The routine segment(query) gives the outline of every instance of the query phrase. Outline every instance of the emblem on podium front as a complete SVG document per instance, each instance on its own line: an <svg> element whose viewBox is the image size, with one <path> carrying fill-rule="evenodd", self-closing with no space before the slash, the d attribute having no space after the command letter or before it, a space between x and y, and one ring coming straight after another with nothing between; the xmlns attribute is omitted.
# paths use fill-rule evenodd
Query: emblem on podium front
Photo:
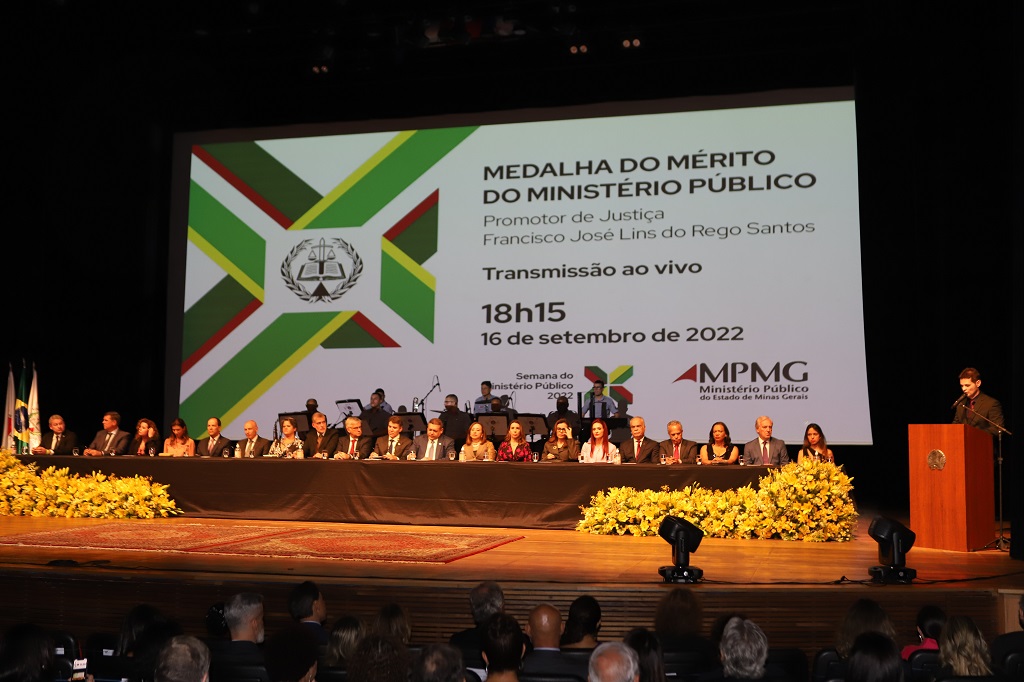
<svg viewBox="0 0 1024 682"><path fill-rule="evenodd" d="M946 463L946 455L941 450L933 449L927 454L927 460L929 469L936 470L943 470Z"/></svg>
<svg viewBox="0 0 1024 682"><path fill-rule="evenodd" d="M287 287L301 299L310 303L334 301L340 298L355 285L363 270L363 262L357 251L347 242L339 238L326 239L322 238L317 242L313 239L305 239L291 249L281 265L280 273Z"/></svg>

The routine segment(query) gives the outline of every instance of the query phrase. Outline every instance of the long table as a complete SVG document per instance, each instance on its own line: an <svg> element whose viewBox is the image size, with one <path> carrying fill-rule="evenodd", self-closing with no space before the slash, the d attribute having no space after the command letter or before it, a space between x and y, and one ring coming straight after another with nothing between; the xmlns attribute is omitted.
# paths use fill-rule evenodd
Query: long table
<svg viewBox="0 0 1024 682"><path fill-rule="evenodd" d="M23 461L69 469L72 473L87 474L98 471L119 476L144 475L169 486L169 493L189 516L216 518L355 522L368 523L573 529L581 517L580 505L587 505L595 492L614 486L630 486L640 489L680 488L698 482L706 488L729 489L752 484L756 489L765 467L675 465L671 466L550 463L292 460L262 459L24 456Z"/></svg>

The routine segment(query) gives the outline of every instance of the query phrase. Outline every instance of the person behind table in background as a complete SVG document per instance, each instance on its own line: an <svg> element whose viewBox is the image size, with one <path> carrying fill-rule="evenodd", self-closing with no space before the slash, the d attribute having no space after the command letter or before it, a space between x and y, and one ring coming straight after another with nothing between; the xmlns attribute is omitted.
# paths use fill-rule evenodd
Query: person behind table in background
<svg viewBox="0 0 1024 682"><path fill-rule="evenodd" d="M225 457L230 457L233 453L232 449L233 445L230 439L224 436L221 431L221 421L219 417L211 417L207 422L207 429L208 437L204 439L199 440L196 445L196 455L202 457L220 456Z"/></svg>
<svg viewBox="0 0 1024 682"><path fill-rule="evenodd" d="M120 415L117 411L109 411L104 413L102 420L102 429L96 433L95 437L85 449L82 454L86 456L102 456L107 455L122 456L128 453L128 448L131 438L128 432L119 429Z"/></svg>
<svg viewBox="0 0 1024 682"><path fill-rule="evenodd" d="M814 423L810 423L806 427L802 446L798 454L798 463L802 463L806 458L818 462L834 462L834 456L832 451L828 448L826 439L820 426Z"/></svg>
<svg viewBox="0 0 1024 682"><path fill-rule="evenodd" d="M337 451L333 454L333 458L345 460L364 459L370 456L374 443L372 436L364 435L362 421L356 416L348 416L345 421L345 434L339 437Z"/></svg>
<svg viewBox="0 0 1024 682"><path fill-rule="evenodd" d="M142 418L137 422L136 429L136 434L129 446L127 453L130 455L145 456L150 454L151 448L154 455L162 452L159 434L155 422L146 418Z"/></svg>
<svg viewBox="0 0 1024 682"><path fill-rule="evenodd" d="M481 382L481 395L474 400L473 412L477 414L488 412L491 410L491 403L492 397L491 393L492 387L492 382L486 380Z"/></svg>
<svg viewBox="0 0 1024 682"><path fill-rule="evenodd" d="M31 449L34 455L72 455L74 449L77 445L77 438L75 432L67 431L63 417L55 413L48 419L49 431L43 434L39 445Z"/></svg>
<svg viewBox="0 0 1024 682"><path fill-rule="evenodd" d="M561 461L575 461L579 459L579 443L573 437L572 429L567 419L558 419L553 426L550 438L544 445L540 461L546 462Z"/></svg>
<svg viewBox="0 0 1024 682"><path fill-rule="evenodd" d="M664 456L667 464L694 464L698 462L699 455L697 442L683 438L683 426L678 420L673 420L667 423L666 431L669 438L660 443L658 457Z"/></svg>
<svg viewBox="0 0 1024 682"><path fill-rule="evenodd" d="M530 445L525 439L521 423L517 420L513 420L509 425L507 434L498 449L496 459L500 461L530 461L532 458L532 453Z"/></svg>
<svg viewBox="0 0 1024 682"><path fill-rule="evenodd" d="M195 455L195 442L188 434L187 427L183 419L179 417L173 420L171 424L171 435L164 441L164 453L174 456L186 456L190 457Z"/></svg>
<svg viewBox="0 0 1024 682"><path fill-rule="evenodd" d="M376 441L371 458L378 459L397 460L405 458L412 446L412 440L401 434L403 424L401 418L396 416L391 416L387 422L386 435L379 437Z"/></svg>
<svg viewBox="0 0 1024 682"><path fill-rule="evenodd" d="M461 449L459 459L461 461L493 461L496 457L495 449L492 443L485 435L482 424L475 422L470 426L465 443Z"/></svg>
<svg viewBox="0 0 1024 682"><path fill-rule="evenodd" d="M444 411L438 416L444 427L444 435L450 438L456 443L460 443L465 440L469 427L472 422L472 418L470 414L459 410L458 396L454 394L448 394L444 400Z"/></svg>
<svg viewBox="0 0 1024 682"><path fill-rule="evenodd" d="M291 416L281 417L281 437L273 441L270 447L268 456L275 457L295 459L304 459L304 442L298 437L296 420Z"/></svg>
<svg viewBox="0 0 1024 682"><path fill-rule="evenodd" d="M739 450L737 446L732 445L731 436L727 425L722 422L716 422L712 427L709 433L709 443L701 447L700 456L702 464L722 465L737 463L739 456Z"/></svg>
<svg viewBox="0 0 1024 682"><path fill-rule="evenodd" d="M607 425L603 419L594 419L591 428L591 438L582 445L579 461L586 463L603 462L620 463L619 453L615 445L608 440L608 430Z"/></svg>

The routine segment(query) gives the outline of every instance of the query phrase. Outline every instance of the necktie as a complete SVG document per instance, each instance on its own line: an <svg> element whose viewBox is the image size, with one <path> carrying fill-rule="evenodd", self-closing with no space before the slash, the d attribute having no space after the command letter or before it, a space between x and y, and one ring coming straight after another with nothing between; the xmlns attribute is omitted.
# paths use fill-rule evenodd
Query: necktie
<svg viewBox="0 0 1024 682"><path fill-rule="evenodd" d="M317 440L317 446L319 452L319 448L322 441L323 435L318 433Z"/></svg>
<svg viewBox="0 0 1024 682"><path fill-rule="evenodd" d="M55 451L58 447L60 441L61 435L57 433L54 437L52 445L51 450Z"/></svg>
<svg viewBox="0 0 1024 682"><path fill-rule="evenodd" d="M636 462L639 462L641 443L642 445L642 440L635 440L635 456L634 458Z"/></svg>
<svg viewBox="0 0 1024 682"><path fill-rule="evenodd" d="M675 445L674 446L674 460L675 464L680 462L679 453L679 445L677 444Z"/></svg>
<svg viewBox="0 0 1024 682"><path fill-rule="evenodd" d="M430 440L428 443L427 455L427 459L431 460L435 460L435 445L436 441Z"/></svg>
<svg viewBox="0 0 1024 682"><path fill-rule="evenodd" d="M769 464L769 458L767 445L767 441L762 441L762 464L766 465Z"/></svg>
<svg viewBox="0 0 1024 682"><path fill-rule="evenodd" d="M970 401L970 409L973 410L974 410L975 406L975 401L976 400L972 399Z"/></svg>
<svg viewBox="0 0 1024 682"><path fill-rule="evenodd" d="M391 454L395 454L396 443L396 439L392 439L390 440L389 453Z"/></svg>
<svg viewBox="0 0 1024 682"><path fill-rule="evenodd" d="M355 448L356 438L350 436L350 443L349 452L350 456L355 454Z"/></svg>
<svg viewBox="0 0 1024 682"><path fill-rule="evenodd" d="M109 432L107 435L103 450L105 453L109 452L112 439L114 435L114 432Z"/></svg>
<svg viewBox="0 0 1024 682"><path fill-rule="evenodd" d="M246 456L248 457L252 457L254 445L254 442L251 438L248 442L246 450Z"/></svg>
<svg viewBox="0 0 1024 682"><path fill-rule="evenodd" d="M208 444L208 454L212 455L215 450L217 439L216 437L212 437Z"/></svg>

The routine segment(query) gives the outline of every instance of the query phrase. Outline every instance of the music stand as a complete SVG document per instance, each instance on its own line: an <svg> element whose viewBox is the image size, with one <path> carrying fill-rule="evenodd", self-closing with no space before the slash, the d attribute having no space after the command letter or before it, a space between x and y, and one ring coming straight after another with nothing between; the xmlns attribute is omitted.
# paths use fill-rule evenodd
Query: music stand
<svg viewBox="0 0 1024 682"><path fill-rule="evenodd" d="M363 411L363 406L360 399L356 398L344 399L336 401L336 405L343 417L353 416L358 417Z"/></svg>
<svg viewBox="0 0 1024 682"><path fill-rule="evenodd" d="M528 413L520 413L517 417L523 428L524 434L529 436L532 443L534 439L534 436L547 437L550 433L545 416L540 414Z"/></svg>
<svg viewBox="0 0 1024 682"><path fill-rule="evenodd" d="M480 423L484 430L485 434L490 438L498 437L502 438L507 434L509 421L507 413L501 412L489 412L476 415L476 421Z"/></svg>
<svg viewBox="0 0 1024 682"><path fill-rule="evenodd" d="M404 412L400 413L396 413L392 416L399 417L402 421L402 431L409 433L415 432L422 433L426 431L426 420L422 412Z"/></svg>

